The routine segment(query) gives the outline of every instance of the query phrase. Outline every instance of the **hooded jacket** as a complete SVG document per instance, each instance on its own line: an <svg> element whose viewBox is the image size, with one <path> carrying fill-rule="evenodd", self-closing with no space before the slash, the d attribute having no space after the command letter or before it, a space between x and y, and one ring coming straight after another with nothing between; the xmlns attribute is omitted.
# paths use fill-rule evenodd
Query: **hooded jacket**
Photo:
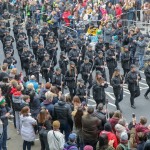
<svg viewBox="0 0 150 150"><path fill-rule="evenodd" d="M41 108L42 107L44 106L49 112L53 119L54 111L54 106L52 102L48 100L44 100L41 104Z"/></svg>

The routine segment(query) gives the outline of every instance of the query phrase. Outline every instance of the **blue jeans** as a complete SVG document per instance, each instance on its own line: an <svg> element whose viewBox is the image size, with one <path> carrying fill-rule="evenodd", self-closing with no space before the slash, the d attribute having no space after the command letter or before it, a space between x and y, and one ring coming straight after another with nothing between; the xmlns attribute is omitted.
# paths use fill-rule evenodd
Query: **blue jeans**
<svg viewBox="0 0 150 150"><path fill-rule="evenodd" d="M144 60L144 55L139 55L139 69L143 68L144 66L144 61L143 58Z"/></svg>
<svg viewBox="0 0 150 150"><path fill-rule="evenodd" d="M23 150L26 150L27 147L27 150L31 150L31 143L33 142L25 141L24 139L23 146Z"/></svg>
<svg viewBox="0 0 150 150"><path fill-rule="evenodd" d="M65 140L67 143L68 139L70 132L70 126L69 126L67 122L67 124L61 123L60 128L61 133L63 133L64 131L65 135Z"/></svg>
<svg viewBox="0 0 150 150"><path fill-rule="evenodd" d="M7 150L6 141L7 143L7 125L3 125L3 132L2 143L0 148L2 147L3 150ZM2 149L0 149L0 150L1 150Z"/></svg>

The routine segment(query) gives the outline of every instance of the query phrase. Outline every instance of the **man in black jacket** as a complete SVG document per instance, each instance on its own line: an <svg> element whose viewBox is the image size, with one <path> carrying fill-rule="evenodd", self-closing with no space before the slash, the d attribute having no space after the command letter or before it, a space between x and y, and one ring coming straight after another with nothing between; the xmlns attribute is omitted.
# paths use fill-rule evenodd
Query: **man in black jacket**
<svg viewBox="0 0 150 150"><path fill-rule="evenodd" d="M148 99L149 99L148 96L147 96L150 91L150 58L148 61L148 64L144 71L144 73L146 77L146 81L149 87L144 95L145 98Z"/></svg>
<svg viewBox="0 0 150 150"><path fill-rule="evenodd" d="M127 75L128 89L130 92L130 99L131 107L135 109L136 108L134 104L134 99L140 95L140 93L139 80L141 80L141 77L139 72L137 72L136 67L135 65L131 65L131 69L129 73Z"/></svg>
<svg viewBox="0 0 150 150"><path fill-rule="evenodd" d="M65 133L65 140L68 141L68 137L73 126L73 123L71 115L71 109L69 105L67 105L67 103L65 101L65 97L63 96L61 96L58 102L58 104L57 102L54 106L54 120L59 120L60 122L60 130L63 134L63 130Z"/></svg>
<svg viewBox="0 0 150 150"><path fill-rule="evenodd" d="M107 54L106 59L109 72L109 78L111 84L111 79L114 72L114 70L117 66L116 55L115 47L113 46L116 46L112 43L110 43L109 46L109 51L108 49L106 56Z"/></svg>
<svg viewBox="0 0 150 150"><path fill-rule="evenodd" d="M3 78L9 77L9 76L7 72L8 67L5 65L2 66L2 71L0 73L0 82L3 81Z"/></svg>
<svg viewBox="0 0 150 150"><path fill-rule="evenodd" d="M131 59L129 50L127 45L125 45L124 48L124 52L122 54L121 59L122 67L124 72L124 76L126 80L126 76L129 71L130 71Z"/></svg>
<svg viewBox="0 0 150 150"><path fill-rule="evenodd" d="M84 58L84 62L81 66L80 73L81 71L82 78L84 81L86 86L87 83L89 83L88 90L88 96L90 96L90 89L92 86L92 65L90 61L89 63L89 59L87 56Z"/></svg>

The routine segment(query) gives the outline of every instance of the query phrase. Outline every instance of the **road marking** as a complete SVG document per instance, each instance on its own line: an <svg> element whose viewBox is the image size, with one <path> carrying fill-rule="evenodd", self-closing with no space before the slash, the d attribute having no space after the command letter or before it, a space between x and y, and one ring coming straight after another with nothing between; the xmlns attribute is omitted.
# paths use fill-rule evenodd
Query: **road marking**
<svg viewBox="0 0 150 150"><path fill-rule="evenodd" d="M123 92L127 94L130 94L129 90L125 89L123 89Z"/></svg>
<svg viewBox="0 0 150 150"><path fill-rule="evenodd" d="M148 87L148 85L146 83L140 82L139 83Z"/></svg>
<svg viewBox="0 0 150 150"><path fill-rule="evenodd" d="M115 100L115 98L111 95L112 93L110 92L105 92L107 95L108 96L113 100ZM111 94L110 94L110 93L111 93Z"/></svg>
<svg viewBox="0 0 150 150"><path fill-rule="evenodd" d="M39 139L35 139L35 141L39 141Z"/></svg>
<svg viewBox="0 0 150 150"><path fill-rule="evenodd" d="M147 79L144 78L140 78L145 81Z"/></svg>
<svg viewBox="0 0 150 150"><path fill-rule="evenodd" d="M144 71L139 71L140 73L144 73Z"/></svg>
<svg viewBox="0 0 150 150"><path fill-rule="evenodd" d="M107 103L110 105L115 107L117 106L111 103Z"/></svg>

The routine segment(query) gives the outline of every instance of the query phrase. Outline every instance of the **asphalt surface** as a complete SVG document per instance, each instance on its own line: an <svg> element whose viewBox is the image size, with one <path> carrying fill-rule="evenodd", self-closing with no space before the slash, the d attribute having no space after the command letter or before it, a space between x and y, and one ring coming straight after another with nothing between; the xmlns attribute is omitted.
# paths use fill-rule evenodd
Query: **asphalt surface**
<svg viewBox="0 0 150 150"><path fill-rule="evenodd" d="M131 121L132 115L134 112L138 121L140 116L144 116L148 118L150 118L149 108L150 104L150 100L146 100L144 97L144 93L145 93L148 87L146 83L145 78L143 71L140 71L141 77L142 75L142 80L140 81L140 85L141 95L137 98L135 99L135 103L136 109L132 109L130 106L130 94L128 90L127 85L124 85L124 98L122 102L120 102L120 106L124 117L128 122ZM11 123L10 121L9 126L8 136L12 138L8 142L8 150L22 150L22 144L23 142L20 135L17 135L17 133L16 129L14 129L12 121ZM106 90L106 95L109 102L108 107L108 112L117 110L114 104L115 100L112 88L109 84L109 86ZM17 44L13 43L15 52L14 55L14 56L17 61L18 62L16 66L19 71L23 71L21 69L20 63L20 59L18 55L18 53L16 49L16 45ZM37 136L35 143L35 144L32 148L32 150L40 150L40 144ZM3 59L4 61L4 56L2 48L2 44L0 42L0 49L1 47L0 54L0 62L2 65ZM91 96L91 98L88 101L88 105L96 106L95 105L95 103ZM106 73L108 79L108 70L106 66ZM120 63L118 63L118 67L122 70ZM45 82L41 77L40 78L40 82ZM65 94L68 94L68 90L65 90ZM59 48L58 53L58 57L59 56L60 50ZM95 73L95 71L93 74L93 78ZM150 120L148 120L148 123L150 123ZM12 30L11 33L13 36ZM59 47L59 43L58 46ZM24 71L23 72L24 74ZM150 98L150 95L149 96Z"/></svg>

